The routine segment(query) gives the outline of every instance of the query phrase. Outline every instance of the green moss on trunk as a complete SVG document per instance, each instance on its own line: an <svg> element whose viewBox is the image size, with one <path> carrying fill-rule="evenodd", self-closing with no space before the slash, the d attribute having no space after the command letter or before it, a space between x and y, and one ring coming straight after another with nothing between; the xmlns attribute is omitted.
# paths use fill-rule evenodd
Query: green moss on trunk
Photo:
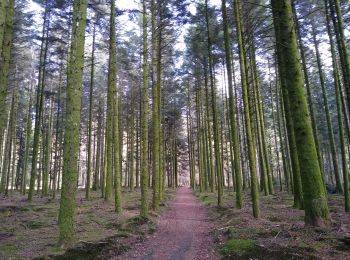
<svg viewBox="0 0 350 260"><path fill-rule="evenodd" d="M312 130L304 89L304 85L301 67L298 58L297 44L293 18L291 2L288 0L271 0L274 21L278 52L281 75L285 82L282 85L288 92L289 103L292 116L299 162L303 167L300 168L300 172L303 190L305 211L305 219L306 223L314 225L322 225L329 219L329 214L326 195L322 180L322 177L318 162L317 153Z"/></svg>
<svg viewBox="0 0 350 260"><path fill-rule="evenodd" d="M142 7L143 37L143 83L141 93L141 149L141 210L140 215L143 217L148 217L148 212L149 208L148 201L148 181L149 175L148 166L148 151L149 147L148 140L148 48L147 25L148 21L147 16L147 0L142 0Z"/></svg>
<svg viewBox="0 0 350 260"><path fill-rule="evenodd" d="M62 243L70 240L74 237L74 221L76 204L77 176L78 176L77 165L79 145L79 138L82 85L82 79L84 63L84 54L85 32L86 22L87 0L75 0L73 6L73 16L72 35L69 60L68 64L67 87L66 119L65 122L65 136L64 145L62 185L60 205L59 216L59 238Z"/></svg>

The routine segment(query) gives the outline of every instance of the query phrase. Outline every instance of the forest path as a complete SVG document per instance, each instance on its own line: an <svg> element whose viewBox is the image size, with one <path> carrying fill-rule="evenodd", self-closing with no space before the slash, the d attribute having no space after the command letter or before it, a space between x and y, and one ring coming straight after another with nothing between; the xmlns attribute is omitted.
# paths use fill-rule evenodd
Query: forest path
<svg viewBox="0 0 350 260"><path fill-rule="evenodd" d="M212 223L208 216L206 208L197 201L189 188L182 187L177 189L176 196L174 200L170 202L170 208L158 221L157 230L145 241L134 246L124 254L114 259L164 260L167 259L177 260L208 259L214 260L220 258L215 254L214 244L209 233L212 227Z"/></svg>

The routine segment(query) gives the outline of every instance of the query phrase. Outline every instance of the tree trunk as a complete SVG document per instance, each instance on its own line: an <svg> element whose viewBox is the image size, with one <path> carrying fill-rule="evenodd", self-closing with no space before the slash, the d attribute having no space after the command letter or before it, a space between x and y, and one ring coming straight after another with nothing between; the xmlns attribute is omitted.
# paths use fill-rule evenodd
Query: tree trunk
<svg viewBox="0 0 350 260"><path fill-rule="evenodd" d="M0 47L0 84L0 144L4 143L3 142L3 134L6 127L7 118L6 107L6 103L7 87L9 75L10 67L11 56L13 33L13 27L15 7L15 0L0 0L0 38L1 42Z"/></svg>
<svg viewBox="0 0 350 260"><path fill-rule="evenodd" d="M5 25L6 19L8 12L8 8L7 10L8 4L8 0L0 0L0 53L2 53L3 37L4 39L5 29Z"/></svg>
<svg viewBox="0 0 350 260"><path fill-rule="evenodd" d="M77 165L79 144L80 114L82 86L82 81L84 62L84 54L85 32L86 22L87 0L74 0L73 7L73 17L72 34L69 60L68 64L67 87L67 97L66 110L65 131L63 159L64 164L63 167L62 185L59 216L59 229L60 233L59 238L61 242L70 241L74 235L74 222L76 202L76 192L77 188L76 183L78 174Z"/></svg>
<svg viewBox="0 0 350 260"><path fill-rule="evenodd" d="M234 177L232 174L232 179L235 179L236 205L238 208L242 208L242 180L240 162L240 150L238 134L237 130L237 125L235 117L236 109L234 101L233 88L232 65L233 60L231 54L231 48L229 31L227 14L226 7L226 0L222 0L222 5L223 27L224 31L225 51L226 66L228 83L229 97L229 106L230 140L230 144L232 148L233 157L231 153L231 162L234 166Z"/></svg>
<svg viewBox="0 0 350 260"><path fill-rule="evenodd" d="M91 61L90 82L89 103L88 130L87 157L87 172L85 188L85 198L86 200L90 200L90 189L91 183L92 161L92 128L92 123L93 101L93 93L94 85L95 63L95 49L96 27L96 21L93 26L93 35L92 48Z"/></svg>
<svg viewBox="0 0 350 260"><path fill-rule="evenodd" d="M318 136L318 132L316 120L316 116L312 96L307 66L305 54L305 48L303 43L301 34L300 29L299 21L297 16L296 7L295 8L296 1L293 1L292 5L293 11L293 15L294 17L296 30L300 53L302 63L305 85L307 93L307 101L310 114L313 133L316 147L320 170L321 170L322 176L324 176L323 167L323 162L320 150L320 146Z"/></svg>
<svg viewBox="0 0 350 260"><path fill-rule="evenodd" d="M243 37L243 33L241 21L242 21L241 10L241 4L240 0L235 0L234 2L235 24L236 22L237 38L239 51L240 67L241 75L242 93L244 106L245 124L246 137L247 141L249 162L251 179L251 192L253 207L253 214L255 218L259 218L259 193L257 173L255 147L252 131L251 125L249 104L248 97L248 85L246 71L246 59L245 55Z"/></svg>
<svg viewBox="0 0 350 260"><path fill-rule="evenodd" d="M318 71L320 82L322 93L324 109L325 109L326 119L327 125L328 137L330 144L332 159L334 174L335 175L336 185L338 192L343 193L343 188L341 183L339 169L338 165L337 152L334 137L334 133L331 119L329 109L328 100L323 72L320 54L319 51L319 44L316 38L316 33L314 24L312 24L312 34L314 46L315 48L316 56Z"/></svg>
<svg viewBox="0 0 350 260"><path fill-rule="evenodd" d="M337 42L342 71L345 90L347 99L348 107L350 113L350 61L349 52L344 31L344 24L343 17L340 6L340 0L330 0L330 4L331 14L333 21ZM326 6L328 5L326 1ZM335 16L336 13L336 18Z"/></svg>
<svg viewBox="0 0 350 260"><path fill-rule="evenodd" d="M147 16L147 0L142 0L143 25L143 77L142 96L141 103L142 101L141 110L141 210L140 215L143 217L148 217L148 211L149 207L148 202L148 183L149 173L148 148L148 86L148 48L147 25L148 21Z"/></svg>
<svg viewBox="0 0 350 260"><path fill-rule="evenodd" d="M330 43L332 59L333 70L334 84L336 97L337 113L339 132L340 145L342 160L342 167L344 183L344 197L345 211L348 212L350 211L350 204L349 183L349 172L347 162L346 149L344 129L343 120L343 108L341 100L341 86L339 72L338 64L336 56L335 46L332 35L331 31L330 22L330 18L327 1L325 1L326 19L327 30Z"/></svg>
<svg viewBox="0 0 350 260"><path fill-rule="evenodd" d="M154 211L159 211L160 195L160 185L159 187L160 179L160 116L159 112L160 102L160 95L159 97L161 82L160 83L161 77L161 31L162 29L160 24L158 24L158 38L156 35L156 12L155 1L151 0L151 14L152 36L152 61L153 71L152 94L153 101L152 104L153 140L153 161L152 165L153 173L153 190L152 207Z"/></svg>
<svg viewBox="0 0 350 260"><path fill-rule="evenodd" d="M26 121L26 125L25 136L26 134L25 141L25 148L24 163L23 172L22 189L22 193L24 196L26 192L27 180L28 163L29 155L30 144L32 129L32 85L31 88L29 91L29 99L27 112Z"/></svg>
<svg viewBox="0 0 350 260"><path fill-rule="evenodd" d="M35 183L35 179L37 174L37 163L39 150L40 134L40 130L42 122L42 115L44 100L44 93L46 81L46 64L48 48L48 40L50 20L50 9L46 0L46 5L45 9L43 27L42 36L42 40L40 52L39 70L37 91L36 102L35 125L34 130L33 151L32 152L32 165L31 169L30 182L28 196L28 201L31 201L33 197Z"/></svg>
<svg viewBox="0 0 350 260"><path fill-rule="evenodd" d="M116 114L117 110L117 103L116 101L117 97L115 97L117 85L117 72L116 53L115 36L116 38L115 25L115 0L111 0L110 28L109 51L108 85L107 104L106 134L106 178L105 197L105 201L112 201L113 183L113 168L115 171L119 171L119 167L116 169L119 164L119 157L113 156L116 152L119 156L119 148L117 151L114 145L114 140L118 140L114 136L118 135L118 128L114 129L115 124L118 124L118 118Z"/></svg>
<svg viewBox="0 0 350 260"><path fill-rule="evenodd" d="M315 144L304 91L304 85L301 68L298 57L296 37L294 27L291 3L289 0L271 0L278 52L277 53L279 61L279 67L283 81L282 87L288 91L289 103L291 109L299 161L300 165L304 165L300 169L303 190L305 211L305 220L307 224L316 225L323 225L329 218L329 214L326 195L322 180L322 177L318 162L317 153Z"/></svg>

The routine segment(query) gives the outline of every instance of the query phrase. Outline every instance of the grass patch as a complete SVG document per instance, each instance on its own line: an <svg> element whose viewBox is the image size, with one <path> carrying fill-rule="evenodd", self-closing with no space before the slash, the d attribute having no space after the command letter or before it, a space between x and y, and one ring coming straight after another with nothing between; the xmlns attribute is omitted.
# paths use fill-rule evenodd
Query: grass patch
<svg viewBox="0 0 350 260"><path fill-rule="evenodd" d="M256 243L254 240L248 239L233 239L226 241L222 248L220 249L220 253L224 256L229 256L231 255L241 257L247 256L247 255L252 253L256 248Z"/></svg>
<svg viewBox="0 0 350 260"><path fill-rule="evenodd" d="M0 256L2 256L2 254L13 254L17 252L18 250L16 246L12 244L2 244L4 245L0 245Z"/></svg>

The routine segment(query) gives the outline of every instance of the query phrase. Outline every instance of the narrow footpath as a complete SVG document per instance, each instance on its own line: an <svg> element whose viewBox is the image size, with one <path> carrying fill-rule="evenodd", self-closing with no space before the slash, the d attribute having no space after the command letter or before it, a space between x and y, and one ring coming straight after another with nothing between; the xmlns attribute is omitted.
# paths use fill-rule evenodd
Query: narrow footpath
<svg viewBox="0 0 350 260"><path fill-rule="evenodd" d="M215 260L219 258L215 252L214 245L212 238L209 233L212 227L212 224L208 216L206 208L199 203L192 193L191 189L182 187L178 188L175 199L169 203L171 208L159 219L156 231L146 241L135 245L124 254L117 257L116 259L164 260L168 259L177 260L193 260L191 259L201 260L206 259Z"/></svg>

